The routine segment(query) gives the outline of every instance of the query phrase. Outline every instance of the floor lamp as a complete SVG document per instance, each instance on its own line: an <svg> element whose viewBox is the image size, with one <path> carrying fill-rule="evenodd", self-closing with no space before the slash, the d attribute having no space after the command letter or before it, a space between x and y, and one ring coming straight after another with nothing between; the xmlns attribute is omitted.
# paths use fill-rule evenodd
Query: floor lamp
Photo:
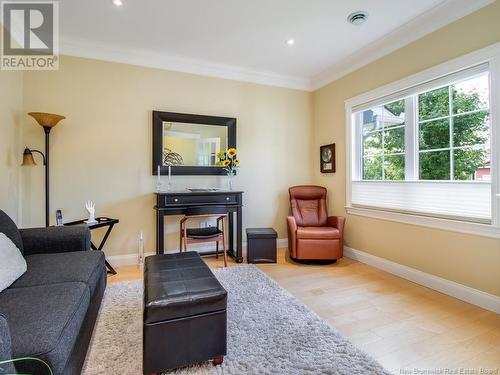
<svg viewBox="0 0 500 375"><path fill-rule="evenodd" d="M35 166L36 164L32 153L37 153L41 155L43 159L43 164L45 167L45 224L48 228L50 224L49 215L49 192L50 188L49 179L49 135L52 128L57 125L59 121L60 121L66 118L60 115L47 113L35 112L27 113L36 120L39 125L43 127L45 135L45 154L38 150L30 149L26 147L23 153L23 159L22 166Z"/></svg>

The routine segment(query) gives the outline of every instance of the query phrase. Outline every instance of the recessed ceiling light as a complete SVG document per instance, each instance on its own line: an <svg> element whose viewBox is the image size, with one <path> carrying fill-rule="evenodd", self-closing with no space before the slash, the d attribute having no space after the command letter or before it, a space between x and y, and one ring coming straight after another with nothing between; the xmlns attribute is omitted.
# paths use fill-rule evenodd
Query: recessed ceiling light
<svg viewBox="0 0 500 375"><path fill-rule="evenodd" d="M113 0L113 4L118 7L124 6L123 5L123 4L122 0Z"/></svg>
<svg viewBox="0 0 500 375"><path fill-rule="evenodd" d="M291 46L292 44L293 46L295 42L294 39L288 39L286 42L287 44Z"/></svg>
<svg viewBox="0 0 500 375"><path fill-rule="evenodd" d="M365 11L357 11L352 13L347 17L347 21L352 24L357 26L362 24L365 23L368 17L368 13Z"/></svg>

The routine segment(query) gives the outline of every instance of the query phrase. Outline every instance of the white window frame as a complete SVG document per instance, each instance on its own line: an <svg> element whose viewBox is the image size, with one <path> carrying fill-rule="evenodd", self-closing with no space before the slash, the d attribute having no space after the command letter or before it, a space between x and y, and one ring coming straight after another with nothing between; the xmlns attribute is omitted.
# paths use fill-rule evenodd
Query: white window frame
<svg viewBox="0 0 500 375"><path fill-rule="evenodd" d="M489 237L500 238L500 83L500 42L457 58L355 97L345 101L346 129L346 153L347 157L346 166L346 212L350 214L440 229ZM353 167L353 161L359 160L360 146L353 142L356 138L353 133L353 108L394 94L410 88L483 63L489 63L490 91L491 161L492 221L491 225L434 217L395 212L387 210L372 208L356 207L352 205L352 182L357 176L353 176L354 171L359 169ZM407 150L414 148L414 144L405 144ZM415 140L417 137L405 137L409 139Z"/></svg>

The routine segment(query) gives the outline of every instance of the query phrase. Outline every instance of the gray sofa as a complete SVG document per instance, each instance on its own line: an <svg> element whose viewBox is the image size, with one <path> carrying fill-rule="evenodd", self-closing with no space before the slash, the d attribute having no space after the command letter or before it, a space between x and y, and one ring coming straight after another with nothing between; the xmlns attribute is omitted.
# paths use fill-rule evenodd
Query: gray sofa
<svg viewBox="0 0 500 375"><path fill-rule="evenodd" d="M43 360L51 367L53 374L75 375L80 374L106 285L105 257L101 251L90 251L90 233L87 227L82 226L24 229L18 230L16 224L0 209L0 231L10 238L23 254L27 263L27 272L0 294L0 361L25 357L33 357ZM16 371L20 373L43 373L39 362L33 359L14 362L15 368L10 365L0 365L0 375Z"/></svg>

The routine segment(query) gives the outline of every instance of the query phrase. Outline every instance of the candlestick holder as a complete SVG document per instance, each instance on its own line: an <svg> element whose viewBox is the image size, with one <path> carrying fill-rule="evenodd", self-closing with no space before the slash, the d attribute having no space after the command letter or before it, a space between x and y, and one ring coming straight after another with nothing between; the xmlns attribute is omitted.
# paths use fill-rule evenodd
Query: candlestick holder
<svg viewBox="0 0 500 375"><path fill-rule="evenodd" d="M171 167L169 164L168 169L168 179L167 190L169 193L172 189L171 174Z"/></svg>
<svg viewBox="0 0 500 375"><path fill-rule="evenodd" d="M157 177L156 190L157 192L161 192L162 188L161 177L161 169L160 165L158 165L157 170Z"/></svg>

